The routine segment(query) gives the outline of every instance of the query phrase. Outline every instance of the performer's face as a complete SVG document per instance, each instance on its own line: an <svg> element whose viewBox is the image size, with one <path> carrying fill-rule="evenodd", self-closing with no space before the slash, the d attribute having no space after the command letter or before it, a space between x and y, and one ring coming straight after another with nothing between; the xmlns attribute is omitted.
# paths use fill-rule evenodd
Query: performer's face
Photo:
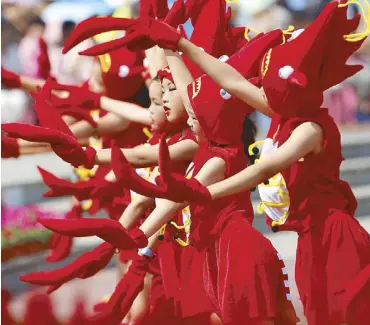
<svg viewBox="0 0 370 325"><path fill-rule="evenodd" d="M153 81L149 88L149 94L151 102L149 109L151 121L151 131L155 132L163 130L167 121L167 118L163 107L161 83L158 81Z"/></svg>
<svg viewBox="0 0 370 325"><path fill-rule="evenodd" d="M202 142L207 141L207 139L193 110L192 109L188 109L190 110L187 110L189 117L187 121L187 123L196 137L198 141L198 142Z"/></svg>
<svg viewBox="0 0 370 325"><path fill-rule="evenodd" d="M168 122L175 124L183 122L187 120L187 115L183 104L180 95L177 90L176 85L166 78L164 78L162 82L162 86L163 102L165 113L167 117Z"/></svg>

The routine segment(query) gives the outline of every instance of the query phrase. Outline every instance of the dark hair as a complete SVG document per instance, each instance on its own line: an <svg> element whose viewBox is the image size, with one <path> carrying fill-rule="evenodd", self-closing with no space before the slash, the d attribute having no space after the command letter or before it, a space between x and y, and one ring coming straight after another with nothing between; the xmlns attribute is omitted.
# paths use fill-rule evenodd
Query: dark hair
<svg viewBox="0 0 370 325"><path fill-rule="evenodd" d="M44 21L38 16L32 16L28 18L28 22L29 26L35 25L39 25L43 27L47 26L46 25Z"/></svg>
<svg viewBox="0 0 370 325"><path fill-rule="evenodd" d="M244 120L243 125L242 140L244 144L244 151L246 155L248 158L249 164L252 164L255 156L251 157L248 152L249 146L255 142L255 137L257 133L257 128L255 124L252 120L249 115L247 115Z"/></svg>
<svg viewBox="0 0 370 325"><path fill-rule="evenodd" d="M76 24L75 22L70 20L67 20L63 22L62 27L62 32L63 36L68 36L74 28L75 28Z"/></svg>

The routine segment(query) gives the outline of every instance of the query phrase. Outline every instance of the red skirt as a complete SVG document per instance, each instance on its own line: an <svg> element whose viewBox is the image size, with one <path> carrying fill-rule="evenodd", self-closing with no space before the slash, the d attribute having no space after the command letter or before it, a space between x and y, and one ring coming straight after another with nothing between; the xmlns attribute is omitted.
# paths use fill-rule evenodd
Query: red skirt
<svg viewBox="0 0 370 325"><path fill-rule="evenodd" d="M216 310L224 324L257 324L261 320L274 317L275 325L291 325L296 324L298 320L291 302L289 286L285 267L283 262L269 240L253 228L241 212L232 217L222 232L220 236L211 247L207 249L205 269L205 282L206 290Z"/></svg>
<svg viewBox="0 0 370 325"><path fill-rule="evenodd" d="M214 310L205 290L203 272L205 260L205 251L200 252L190 245L186 247L182 248L181 259L180 281L181 285L181 310L183 318L186 318L205 313L212 313Z"/></svg>
<svg viewBox="0 0 370 325"><path fill-rule="evenodd" d="M296 281L301 300L303 304L305 314L310 325L333 324L346 323L345 308L344 304L346 288L370 262L370 236L353 217L344 212L337 210L322 218L327 220L321 225L314 227L309 231L299 235L296 262ZM356 323L356 325L361 325L364 323Z"/></svg>
<svg viewBox="0 0 370 325"><path fill-rule="evenodd" d="M368 323L368 317L370 305L370 263L365 269L361 271L346 289L344 296L344 302L346 317L346 323L349 325L364 325Z"/></svg>

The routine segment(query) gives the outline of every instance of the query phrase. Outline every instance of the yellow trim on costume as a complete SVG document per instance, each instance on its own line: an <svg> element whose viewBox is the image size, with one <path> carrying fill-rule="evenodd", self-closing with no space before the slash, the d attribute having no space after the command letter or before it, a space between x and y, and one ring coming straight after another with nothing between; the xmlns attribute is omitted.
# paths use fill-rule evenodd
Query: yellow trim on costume
<svg viewBox="0 0 370 325"><path fill-rule="evenodd" d="M364 20L366 24L366 28L363 32L344 35L344 39L349 42L357 42L362 40L367 37L370 33L370 5L368 1L369 0L364 0L365 5L368 12L366 16L366 14L365 9L362 3L357 0L350 0L343 4L338 4L338 7L342 8L347 6L351 4L354 4L359 6L361 10L361 15Z"/></svg>
<svg viewBox="0 0 370 325"><path fill-rule="evenodd" d="M147 127L146 127L142 129L143 132L149 139L152 138L152 134Z"/></svg>
<svg viewBox="0 0 370 325"><path fill-rule="evenodd" d="M283 43L281 44L285 44L286 42L286 36L284 35L291 35L295 29L296 28L292 25L289 25L289 27L281 32L283 32Z"/></svg>
<svg viewBox="0 0 370 325"><path fill-rule="evenodd" d="M250 156L251 156L255 155L253 151L253 149L259 145L263 145L264 143L264 141L257 141L255 142L248 147L248 152Z"/></svg>
<svg viewBox="0 0 370 325"><path fill-rule="evenodd" d="M98 56L102 72L105 73L106 73L110 70L111 66L112 63L111 58L109 53L105 53L107 54L100 55Z"/></svg>
<svg viewBox="0 0 370 325"><path fill-rule="evenodd" d="M262 78L264 78L268 71L269 66L271 58L272 51L272 47L265 55L262 62L261 68L261 72Z"/></svg>
<svg viewBox="0 0 370 325"><path fill-rule="evenodd" d="M249 27L246 27L245 29L244 36L247 41L250 41L251 39L248 34L250 33L248 32L252 32L256 34L260 34L261 32Z"/></svg>

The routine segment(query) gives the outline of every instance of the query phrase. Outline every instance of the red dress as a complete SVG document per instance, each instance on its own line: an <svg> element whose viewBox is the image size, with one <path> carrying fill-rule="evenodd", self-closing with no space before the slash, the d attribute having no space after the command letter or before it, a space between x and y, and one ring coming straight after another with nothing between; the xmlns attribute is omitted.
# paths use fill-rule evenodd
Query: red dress
<svg viewBox="0 0 370 325"><path fill-rule="evenodd" d="M335 324L346 323L343 297L347 286L370 262L370 236L353 217L357 206L357 202L348 184L340 179L340 165L343 159L341 151L340 133L334 121L328 114L327 109L320 109L314 117L284 119L278 115L274 115L272 121L267 140L264 145L261 155L267 154L269 150L275 150L287 140L295 128L306 121L311 121L320 125L324 132L324 139L322 151L318 155L306 157L303 161L298 161L282 172L269 180L269 185L259 185L259 189L267 219L267 223L276 231L285 230L295 231L299 234L296 262L296 281L309 325ZM360 318L356 324L361 325L368 322Z"/></svg>
<svg viewBox="0 0 370 325"><path fill-rule="evenodd" d="M249 193L244 193L214 201L205 206L191 205L191 239L197 248L206 252L206 258L204 266L204 286L215 310L221 318L224 324L251 324L255 321L268 318L274 318L275 324L280 325L296 324L296 316L291 302L284 264L268 239L252 227L253 211ZM238 144L219 147L206 144L201 146L194 160L194 175L196 175L205 163L213 157L220 157L226 162L226 178L231 176L244 169L247 165L247 159L244 153L243 143Z"/></svg>

